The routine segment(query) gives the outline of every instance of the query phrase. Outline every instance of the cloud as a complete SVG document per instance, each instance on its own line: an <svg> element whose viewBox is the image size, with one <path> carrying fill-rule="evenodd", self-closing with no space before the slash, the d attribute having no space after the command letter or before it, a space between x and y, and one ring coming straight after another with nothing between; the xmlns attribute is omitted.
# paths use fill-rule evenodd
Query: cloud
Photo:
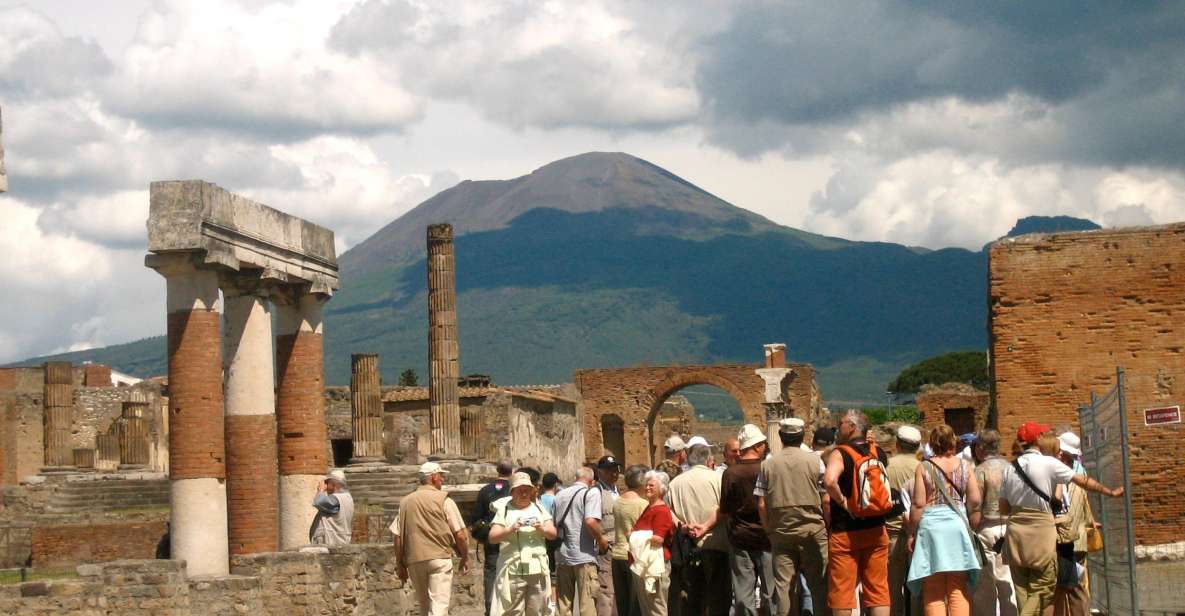
<svg viewBox="0 0 1185 616"><path fill-rule="evenodd" d="M196 4L182 0L166 0L142 16L135 39L124 53L105 87L105 99L114 111L150 126L209 128L275 140L299 140L323 133L369 134L400 130L420 116L420 100L401 86L399 76L378 62L337 52L325 46L328 30L350 3L328 0L264 3L246 6L225 0L212 0Z"/></svg>
<svg viewBox="0 0 1185 616"><path fill-rule="evenodd" d="M36 99L45 97L66 95L84 88L111 71L111 63L96 43L78 38L63 36L54 23L40 13L22 6L0 9L0 87L10 99Z"/></svg>
<svg viewBox="0 0 1185 616"><path fill-rule="evenodd" d="M415 92L438 99L464 102L481 110L489 119L512 126L552 128L573 126L623 130L663 128L692 120L698 109L698 97L692 84L692 65L680 46L666 47L675 33L666 38L655 24L635 21L623 4L609 2L541 3L509 1L488 3L384 1L369 0L354 8L334 26L331 39L333 47L394 66Z"/></svg>
<svg viewBox="0 0 1185 616"><path fill-rule="evenodd" d="M789 152L828 148L849 131L884 122L912 109L990 112L992 130L944 132L942 124L931 129L926 140L907 134L918 147L974 149L979 154L1009 158L1021 150L1017 143L1041 143L1036 152L1020 151L1020 156L1088 164L1182 166L1185 157L1178 145L1185 137L1185 113L1178 101L1185 92L1185 75L1177 68L1185 62L1185 16L1174 3L1109 4L1043 3L1039 7L965 2L853 1L837 3L755 3L739 6L726 28L705 40L696 80L705 109L705 120L715 142L748 154L785 148ZM748 143L735 133L738 125L757 129ZM880 131L891 140L901 135Z"/></svg>

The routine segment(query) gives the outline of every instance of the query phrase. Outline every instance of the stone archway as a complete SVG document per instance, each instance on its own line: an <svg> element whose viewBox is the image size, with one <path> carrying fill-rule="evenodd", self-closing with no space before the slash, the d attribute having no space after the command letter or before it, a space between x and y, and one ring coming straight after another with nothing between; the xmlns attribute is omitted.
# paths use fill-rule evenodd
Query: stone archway
<svg viewBox="0 0 1185 616"><path fill-rule="evenodd" d="M623 463L651 463L650 430L658 410L670 395L687 386L701 384L721 388L736 400L746 421L766 428L769 420L784 416L797 416L812 422L818 417L821 405L814 369L810 364L787 364L776 356L772 361L768 348L765 366L737 364L647 367L577 370L574 381L580 391L585 437L585 458L593 461L605 453L601 417L613 414L621 418L624 436ZM768 373L772 370L782 375L768 388Z"/></svg>

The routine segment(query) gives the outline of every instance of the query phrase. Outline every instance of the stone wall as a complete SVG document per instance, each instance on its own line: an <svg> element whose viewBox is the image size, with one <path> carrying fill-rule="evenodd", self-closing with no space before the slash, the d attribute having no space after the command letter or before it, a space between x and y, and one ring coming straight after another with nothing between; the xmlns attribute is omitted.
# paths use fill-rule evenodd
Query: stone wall
<svg viewBox="0 0 1185 616"><path fill-rule="evenodd" d="M507 458L514 460L516 465L533 467L545 472L554 472L564 479L571 478L584 459L582 423L578 420L575 401L508 392L499 392L488 397L484 406L486 445L479 453L479 459L496 460Z"/></svg>
<svg viewBox="0 0 1185 616"><path fill-rule="evenodd" d="M1077 407L1090 401L1090 392L1103 393L1114 385L1117 365L1127 373L1127 401L1137 541L1142 544L1169 543L1185 539L1185 507L1181 506L1180 487L1185 481L1185 468L1177 463L1179 450L1185 439L1185 425L1144 426L1144 408L1185 405L1185 223L1170 226L1017 237L994 242L989 251L990 345L995 413L1000 431L1010 440L1021 423L1028 420L1077 425Z"/></svg>
<svg viewBox="0 0 1185 616"><path fill-rule="evenodd" d="M650 445L655 417L665 400L672 394L689 385L704 384L716 386L726 391L737 401L747 423L753 423L764 428L767 424L766 383L757 373L761 365L713 365L709 366L676 366L581 370L576 372L576 385L580 393L586 455L605 450L600 424L604 416L620 417L625 433L625 451L622 457L625 464L652 463ZM813 367L808 364L789 364L790 371L781 385L787 414L805 419L810 426L821 417L821 401Z"/></svg>
<svg viewBox="0 0 1185 616"><path fill-rule="evenodd" d="M150 559L155 557L157 545L166 533L167 526L164 520L113 523L36 526L32 529L31 542L32 567L53 567L86 563L95 563L126 559Z"/></svg>
<svg viewBox="0 0 1185 616"><path fill-rule="evenodd" d="M961 383L949 383L939 386L925 385L916 397L916 403L921 415L922 430L927 431L943 423L949 423L957 434L977 431L987 426L990 398L989 392L978 390L969 385ZM964 410L968 411L965 418Z"/></svg>
<svg viewBox="0 0 1185 616"><path fill-rule="evenodd" d="M0 479L0 484L13 485L28 476L36 474L44 464L44 443L43 397L41 393L0 393L0 410L3 414L4 429L0 433L3 439L0 446L3 450L2 454L5 459L4 474Z"/></svg>
<svg viewBox="0 0 1185 616"><path fill-rule="evenodd" d="M405 616L419 613L409 584L401 583L395 573L393 554L389 546L363 545L335 548L324 553L285 552L232 557L230 576L187 579L183 561L155 560L129 560L78 567L80 578L0 586L0 613L36 616L62 615L79 616L237 616L243 614L329 615L375 616L379 614ZM454 575L450 615L475 616L482 612L480 568L473 568L467 575Z"/></svg>

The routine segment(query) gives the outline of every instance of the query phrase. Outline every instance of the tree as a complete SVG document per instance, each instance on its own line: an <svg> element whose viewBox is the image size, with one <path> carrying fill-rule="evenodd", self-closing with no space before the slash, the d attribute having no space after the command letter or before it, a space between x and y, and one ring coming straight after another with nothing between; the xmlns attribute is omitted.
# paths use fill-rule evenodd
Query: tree
<svg viewBox="0 0 1185 616"><path fill-rule="evenodd" d="M418 386L418 375L414 369L409 368L405 370L400 374L398 382L399 386L410 387Z"/></svg>
<svg viewBox="0 0 1185 616"><path fill-rule="evenodd" d="M917 393L923 385L930 384L939 385L950 382L966 383L981 389L986 389L989 384L986 353L979 351L966 351L949 353L925 359L906 368L888 385L888 390L896 394Z"/></svg>

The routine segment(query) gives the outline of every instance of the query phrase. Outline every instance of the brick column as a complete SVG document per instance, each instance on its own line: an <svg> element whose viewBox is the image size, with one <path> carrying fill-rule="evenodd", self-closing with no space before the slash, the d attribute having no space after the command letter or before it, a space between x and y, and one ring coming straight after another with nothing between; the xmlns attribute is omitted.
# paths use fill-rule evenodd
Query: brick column
<svg viewBox="0 0 1185 616"><path fill-rule="evenodd" d="M73 448L70 442L72 424L74 388L71 362L54 361L44 363L44 471L67 470L73 467Z"/></svg>
<svg viewBox="0 0 1185 616"><path fill-rule="evenodd" d="M279 505L281 550L308 544L308 532L315 514L312 503L320 481L325 477L329 465L324 395L322 305L326 298L320 295L294 294L283 300L277 298L277 398L276 403L279 434Z"/></svg>
<svg viewBox="0 0 1185 616"><path fill-rule="evenodd" d="M167 336L168 344L171 541L172 558L186 560L189 575L227 575L229 571L226 506L224 424L221 347L221 332L218 278L214 271L196 268L186 255L150 255L147 264L165 276L167 284Z"/></svg>
<svg viewBox="0 0 1185 616"><path fill-rule="evenodd" d="M351 399L353 442L353 453L350 463L369 463L383 461L383 423L381 391L381 379L379 371L379 359L377 354L352 354L351 359L352 376L351 381Z"/></svg>
<svg viewBox="0 0 1185 616"><path fill-rule="evenodd" d="M457 457L461 456L460 435L460 410L458 393L459 357L455 285L455 264L452 226L447 224L438 224L427 227L427 254L429 321L429 400L430 455L437 457Z"/></svg>
<svg viewBox="0 0 1185 616"><path fill-rule="evenodd" d="M260 295L252 281L227 277L224 282L226 328L224 332L226 471L228 542L231 555L279 551L279 538L277 470L277 453L272 322L272 313L266 299Z"/></svg>
<svg viewBox="0 0 1185 616"><path fill-rule="evenodd" d="M149 443L147 409L148 405L146 401L138 400L130 400L122 403L122 412L121 416L122 424L120 432L119 456L120 468L145 468L149 461Z"/></svg>

